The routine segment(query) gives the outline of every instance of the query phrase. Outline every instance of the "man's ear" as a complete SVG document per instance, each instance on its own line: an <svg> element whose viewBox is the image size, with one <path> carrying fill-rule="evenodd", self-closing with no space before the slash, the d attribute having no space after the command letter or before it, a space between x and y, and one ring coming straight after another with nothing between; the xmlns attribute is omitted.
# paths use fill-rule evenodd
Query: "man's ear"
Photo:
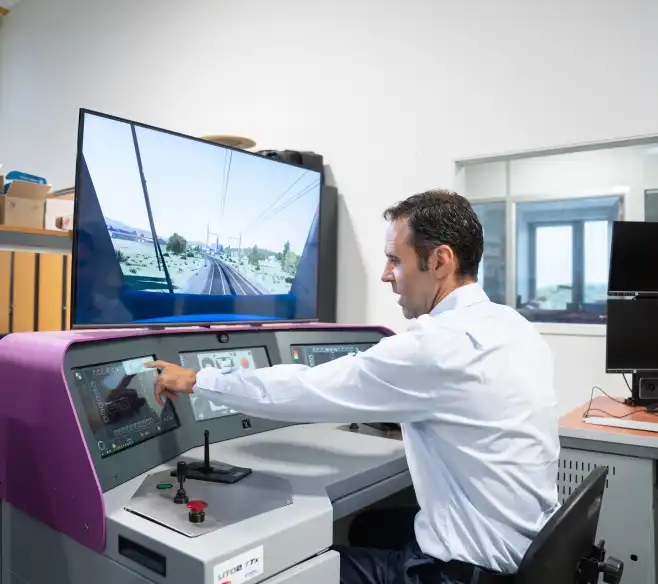
<svg viewBox="0 0 658 584"><path fill-rule="evenodd" d="M431 252L429 260L429 266L432 271L439 272L437 275L444 276L446 271L457 262L453 251L449 245L440 245Z"/></svg>

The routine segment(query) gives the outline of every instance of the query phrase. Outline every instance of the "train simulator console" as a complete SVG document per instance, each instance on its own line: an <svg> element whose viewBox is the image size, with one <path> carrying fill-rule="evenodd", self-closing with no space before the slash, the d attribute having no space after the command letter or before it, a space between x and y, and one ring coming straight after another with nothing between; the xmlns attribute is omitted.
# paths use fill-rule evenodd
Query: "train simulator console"
<svg viewBox="0 0 658 584"><path fill-rule="evenodd" d="M2 584L140 584L144 583L234 584L266 582L270 584L339 584L339 556L332 548L337 523L412 486L401 441L382 428L345 421L341 424L291 424L251 418L192 394L158 404L152 395L156 371L143 365L157 359L196 369L209 366L260 368L282 363L299 363L311 366L368 348L392 332L379 328L317 324L278 326L11 334L0 341L0 495Z"/></svg>

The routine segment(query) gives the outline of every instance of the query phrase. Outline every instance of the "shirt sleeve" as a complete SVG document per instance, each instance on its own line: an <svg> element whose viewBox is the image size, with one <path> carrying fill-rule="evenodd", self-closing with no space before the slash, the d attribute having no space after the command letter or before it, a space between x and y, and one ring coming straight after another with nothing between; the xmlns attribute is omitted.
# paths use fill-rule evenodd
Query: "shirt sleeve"
<svg viewBox="0 0 658 584"><path fill-rule="evenodd" d="M337 359L312 368L301 365L286 364L249 371L242 370L225 373L213 368L206 368L198 373L194 391L216 403L227 406L244 414L282 421L297 422L407 422L426 420L431 411L435 410L441 384L440 371L437 367L437 352L433 348L430 356L419 331L409 331L382 340L369 350ZM443 352L447 359L458 347L446 337Z"/></svg>

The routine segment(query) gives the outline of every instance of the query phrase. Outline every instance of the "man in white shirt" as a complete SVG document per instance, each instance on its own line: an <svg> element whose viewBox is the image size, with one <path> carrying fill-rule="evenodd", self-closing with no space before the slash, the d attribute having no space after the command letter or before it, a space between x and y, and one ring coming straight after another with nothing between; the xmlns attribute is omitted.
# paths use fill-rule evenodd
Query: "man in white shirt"
<svg viewBox="0 0 658 584"><path fill-rule="evenodd" d="M341 548L341 584L396 584L400 583L491 584L510 582L528 546L558 506L556 481L559 450L557 414L550 349L532 325L510 307L493 304L476 281L483 250L483 236L480 222L467 200L449 191L430 191L410 197L387 210L386 266L381 279L391 285L406 318L414 320L407 331L383 340L367 351L310 368L300 365L280 365L254 371L235 371L225 374L209 367L198 373L158 361L151 365L162 370L155 387L156 399L197 392L244 414L291 422L400 422L409 467L420 509L415 518L415 541L398 550Z"/></svg>

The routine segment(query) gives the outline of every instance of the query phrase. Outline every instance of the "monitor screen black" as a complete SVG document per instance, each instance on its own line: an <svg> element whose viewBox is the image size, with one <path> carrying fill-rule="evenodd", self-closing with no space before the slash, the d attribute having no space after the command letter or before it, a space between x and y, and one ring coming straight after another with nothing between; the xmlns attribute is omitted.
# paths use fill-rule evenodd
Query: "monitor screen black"
<svg viewBox="0 0 658 584"><path fill-rule="evenodd" d="M609 299L608 304L607 331L606 336L606 370L610 373L630 373L634 371L658 370L658 351L655 344L652 340L658 328L658 299L650 298L640 298L636 299Z"/></svg>
<svg viewBox="0 0 658 584"><path fill-rule="evenodd" d="M144 368L144 364L154 360L154 356L146 356L118 362L105 363L73 370L76 386L85 408L88 423L93 434L96 447L103 458L131 447L178 427L179 423L173 404L169 401L165 401L164 409L158 405L154 397L154 385L157 375L157 370Z"/></svg>
<svg viewBox="0 0 658 584"><path fill-rule="evenodd" d="M613 223L609 274L608 295L624 295L649 294L658 295L658 269L652 258L658 248L658 223L646 222L624 222Z"/></svg>
<svg viewBox="0 0 658 584"><path fill-rule="evenodd" d="M210 323L314 320L318 319L318 298L321 173L259 155L137 123L83 110L80 117L73 239L73 327L206 324Z"/></svg>
<svg viewBox="0 0 658 584"><path fill-rule="evenodd" d="M247 348L218 351L186 352L180 354L180 362L182 367L198 371L205 367L213 367L221 370L239 368L250 370L271 366L265 347L261 347ZM227 407L213 403L203 395L191 395L191 402L194 416L196 421L200 421L219 418L237 413Z"/></svg>
<svg viewBox="0 0 658 584"><path fill-rule="evenodd" d="M373 343L364 343L360 344L344 344L300 345L291 347L291 354L293 362L307 365L311 367L334 360L347 355L353 355L366 350L373 346Z"/></svg>

